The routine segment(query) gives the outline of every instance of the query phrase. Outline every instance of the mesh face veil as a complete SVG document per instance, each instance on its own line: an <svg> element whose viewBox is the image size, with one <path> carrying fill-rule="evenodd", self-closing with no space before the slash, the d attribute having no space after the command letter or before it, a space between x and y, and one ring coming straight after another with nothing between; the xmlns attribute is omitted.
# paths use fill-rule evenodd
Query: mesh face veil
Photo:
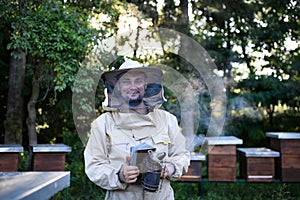
<svg viewBox="0 0 300 200"><path fill-rule="evenodd" d="M153 111L153 109L160 107L165 100L163 93L162 80L162 72L159 68L148 67L136 61L130 60L126 60L120 67L119 69L103 73L101 77L104 82L105 86L105 94L106 98L102 105L103 109L109 111L119 111L121 112L126 109L145 108L149 111Z"/></svg>

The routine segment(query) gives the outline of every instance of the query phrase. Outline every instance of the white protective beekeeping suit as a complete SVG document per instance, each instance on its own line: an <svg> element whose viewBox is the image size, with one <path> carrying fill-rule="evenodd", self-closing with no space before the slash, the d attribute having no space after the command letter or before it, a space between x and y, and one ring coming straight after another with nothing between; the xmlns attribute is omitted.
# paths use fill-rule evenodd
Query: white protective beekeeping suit
<svg viewBox="0 0 300 200"><path fill-rule="evenodd" d="M107 190L106 199L110 199L115 200L120 199L140 200L144 199L153 200L174 199L174 195L173 190L170 185L170 180L175 180L181 177L181 175L187 171L189 163L189 153L185 148L185 138L180 132L176 117L168 112L160 109L159 108L164 101L162 85L161 83L162 71L157 68L146 67L135 61L128 60L117 70L103 73L102 78L106 86L107 98L103 104L103 108L109 111L99 116L91 125L91 135L84 152L85 164L85 171L90 180L99 186ZM165 153L166 155L162 161L162 165L168 167L172 173L167 179L161 180L161 184L158 192L150 192L144 189L139 182L132 184L127 184L121 181L119 174L122 168L126 163L126 156L130 156L130 148L142 143L145 143L155 148L155 153ZM130 109L130 105L126 104L122 98L117 90L118 81L121 76L133 70L142 72L145 74L147 85L145 95L142 101L146 107L148 112L144 114L126 112L122 112L125 104Z"/></svg>

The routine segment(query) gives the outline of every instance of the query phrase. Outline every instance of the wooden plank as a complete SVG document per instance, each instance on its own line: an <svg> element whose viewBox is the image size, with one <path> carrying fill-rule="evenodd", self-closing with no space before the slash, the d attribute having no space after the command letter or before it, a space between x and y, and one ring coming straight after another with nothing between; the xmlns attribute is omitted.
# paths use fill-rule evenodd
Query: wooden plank
<svg viewBox="0 0 300 200"><path fill-rule="evenodd" d="M18 171L18 157L19 153L1 153L0 156L0 171L3 172L14 172Z"/></svg>
<svg viewBox="0 0 300 200"><path fill-rule="evenodd" d="M280 152L281 150L281 144L279 139L274 138L270 138L270 146L272 149Z"/></svg>
<svg viewBox="0 0 300 200"><path fill-rule="evenodd" d="M246 177L248 182L273 182L275 179L275 162L274 158L247 158L247 175Z"/></svg>
<svg viewBox="0 0 300 200"><path fill-rule="evenodd" d="M280 151L281 155L283 154L287 154L300 155L300 140L298 139L281 139L271 138L270 140L270 144L271 148L275 150Z"/></svg>
<svg viewBox="0 0 300 200"><path fill-rule="evenodd" d="M248 175L275 175L275 162L274 158L254 158L250 157L252 158L247 158L247 167Z"/></svg>
<svg viewBox="0 0 300 200"><path fill-rule="evenodd" d="M282 181L285 182L299 182L300 180L300 140L298 139L281 139L271 138L270 141L271 148L275 149L279 151L280 151L280 158L276 158L275 161L275 170L276 178L278 178Z"/></svg>
<svg viewBox="0 0 300 200"><path fill-rule="evenodd" d="M281 171L281 179L279 179L283 182L300 182L300 169L286 168L282 168Z"/></svg>
<svg viewBox="0 0 300 200"><path fill-rule="evenodd" d="M285 139L281 141L281 154L287 154L300 155L300 140L298 139Z"/></svg>
<svg viewBox="0 0 300 200"><path fill-rule="evenodd" d="M211 155L236 155L236 146L234 145L220 145L216 146L209 146L208 149L208 154Z"/></svg>
<svg viewBox="0 0 300 200"><path fill-rule="evenodd" d="M240 165L240 176L250 182L273 182L275 179L275 161L274 157L245 157L243 153L239 153Z"/></svg>
<svg viewBox="0 0 300 200"><path fill-rule="evenodd" d="M300 155L282 155L281 158L281 165L279 165L283 168L296 168L300 169Z"/></svg>
<svg viewBox="0 0 300 200"><path fill-rule="evenodd" d="M65 169L65 159L66 153L34 153L33 166L33 170L36 171L64 171Z"/></svg>
<svg viewBox="0 0 300 200"><path fill-rule="evenodd" d="M280 159L276 159L275 166L275 174L276 179L280 179L283 182L300 182L300 168L284 168L281 166L281 162ZM288 166L287 164L286 166Z"/></svg>
<svg viewBox="0 0 300 200"><path fill-rule="evenodd" d="M202 165L201 161L191 161L191 163L188 169L188 173L182 176L179 180L180 181L201 181L202 171Z"/></svg>
<svg viewBox="0 0 300 200"><path fill-rule="evenodd" d="M208 158L208 167L226 167L232 168L230 167L236 167L236 156L234 155L209 155Z"/></svg>
<svg viewBox="0 0 300 200"><path fill-rule="evenodd" d="M236 168L215 168L209 167L208 170L208 180L211 181L235 181L236 179Z"/></svg>

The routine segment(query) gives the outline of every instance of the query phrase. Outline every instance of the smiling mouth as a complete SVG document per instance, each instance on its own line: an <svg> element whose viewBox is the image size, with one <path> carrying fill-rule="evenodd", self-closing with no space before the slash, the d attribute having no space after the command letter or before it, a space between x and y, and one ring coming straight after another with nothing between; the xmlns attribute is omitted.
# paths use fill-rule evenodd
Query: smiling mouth
<svg viewBox="0 0 300 200"><path fill-rule="evenodd" d="M140 95L140 92L136 91L134 92L128 92L127 94L131 96L135 96Z"/></svg>

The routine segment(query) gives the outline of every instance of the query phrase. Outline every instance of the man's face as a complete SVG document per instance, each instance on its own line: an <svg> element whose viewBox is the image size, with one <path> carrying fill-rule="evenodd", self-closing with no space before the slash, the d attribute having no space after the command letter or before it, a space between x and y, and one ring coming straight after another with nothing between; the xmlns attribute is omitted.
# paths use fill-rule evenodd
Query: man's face
<svg viewBox="0 0 300 200"><path fill-rule="evenodd" d="M121 95L125 100L125 101L130 103L132 101L141 101L144 96L146 87L146 78L144 73L140 72L129 71L120 78L118 82L119 92L120 90Z"/></svg>

